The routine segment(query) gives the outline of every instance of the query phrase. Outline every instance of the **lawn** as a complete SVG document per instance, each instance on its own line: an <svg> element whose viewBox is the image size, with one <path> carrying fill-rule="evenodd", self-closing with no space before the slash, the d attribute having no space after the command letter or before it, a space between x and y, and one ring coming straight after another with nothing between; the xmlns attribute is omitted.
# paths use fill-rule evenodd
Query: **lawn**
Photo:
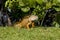
<svg viewBox="0 0 60 40"><path fill-rule="evenodd" d="M0 40L60 40L60 28L53 27L49 27L43 28L45 27L40 27L32 28L28 30L24 28L19 29L12 27L0 27Z"/></svg>

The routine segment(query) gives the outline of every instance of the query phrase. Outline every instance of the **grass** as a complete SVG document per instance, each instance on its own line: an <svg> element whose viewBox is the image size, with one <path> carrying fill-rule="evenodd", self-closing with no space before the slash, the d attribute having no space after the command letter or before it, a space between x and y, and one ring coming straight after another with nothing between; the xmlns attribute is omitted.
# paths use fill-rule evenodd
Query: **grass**
<svg viewBox="0 0 60 40"><path fill-rule="evenodd" d="M19 29L11 27L0 27L0 40L60 40L60 28L50 27L45 27L47 28L42 27L32 28L28 30L24 28Z"/></svg>

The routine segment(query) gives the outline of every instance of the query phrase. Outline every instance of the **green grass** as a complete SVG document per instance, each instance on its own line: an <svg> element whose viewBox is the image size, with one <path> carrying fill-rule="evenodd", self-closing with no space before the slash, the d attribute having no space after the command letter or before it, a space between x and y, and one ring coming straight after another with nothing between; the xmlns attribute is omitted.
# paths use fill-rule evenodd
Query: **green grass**
<svg viewBox="0 0 60 40"><path fill-rule="evenodd" d="M46 28L42 27L32 28L28 30L24 28L19 29L11 27L0 27L0 40L60 40L60 28L50 27Z"/></svg>

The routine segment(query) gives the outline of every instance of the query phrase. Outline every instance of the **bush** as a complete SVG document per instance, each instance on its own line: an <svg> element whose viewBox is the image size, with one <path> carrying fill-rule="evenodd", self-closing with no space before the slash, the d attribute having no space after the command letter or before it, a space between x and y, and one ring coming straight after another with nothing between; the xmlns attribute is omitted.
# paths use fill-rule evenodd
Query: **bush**
<svg viewBox="0 0 60 40"><path fill-rule="evenodd" d="M38 15L39 16L39 20L43 20L45 16L46 13L45 13L45 10L49 9L49 8L52 8L55 9L56 11L60 11L60 0L8 0L6 1L5 6L6 8L10 8L11 9L11 11L15 11L13 12L14 14L12 14L16 16L15 14L17 14L20 13L20 15L23 15L22 18L25 14L29 14L30 13L30 14ZM21 12L20 11L18 11L18 13L17 13L17 10L21 10ZM30 9L33 8L33 10ZM18 16L17 17L18 17Z"/></svg>

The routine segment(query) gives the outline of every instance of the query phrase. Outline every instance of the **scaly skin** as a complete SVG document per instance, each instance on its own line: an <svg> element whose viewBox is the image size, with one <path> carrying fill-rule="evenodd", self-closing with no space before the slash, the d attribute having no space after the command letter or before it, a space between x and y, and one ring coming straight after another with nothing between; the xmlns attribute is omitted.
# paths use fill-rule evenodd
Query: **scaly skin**
<svg viewBox="0 0 60 40"><path fill-rule="evenodd" d="M34 15L29 17L23 18L23 20L22 21L17 23L16 25L15 23L15 26L20 28L23 27L27 28L28 30L30 28L30 24L33 28L35 26L34 23L35 25L34 21L39 19L38 18L38 17Z"/></svg>

